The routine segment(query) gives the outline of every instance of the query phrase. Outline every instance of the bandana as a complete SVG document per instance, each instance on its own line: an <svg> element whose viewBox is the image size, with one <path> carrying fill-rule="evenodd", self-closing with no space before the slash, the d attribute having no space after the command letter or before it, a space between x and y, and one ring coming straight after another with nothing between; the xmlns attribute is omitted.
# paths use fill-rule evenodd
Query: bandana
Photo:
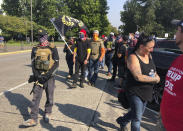
<svg viewBox="0 0 183 131"><path fill-rule="evenodd" d="M48 46L49 44L48 39L48 35L45 35L39 38L40 46Z"/></svg>

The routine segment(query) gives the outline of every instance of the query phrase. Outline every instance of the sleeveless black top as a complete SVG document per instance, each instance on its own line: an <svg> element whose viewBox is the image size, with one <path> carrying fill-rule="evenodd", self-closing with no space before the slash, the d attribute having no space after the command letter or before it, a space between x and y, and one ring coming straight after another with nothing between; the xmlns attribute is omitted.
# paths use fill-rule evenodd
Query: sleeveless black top
<svg viewBox="0 0 183 131"><path fill-rule="evenodd" d="M127 69L127 75L126 84L126 88L125 88L130 95L136 95L140 97L143 101L151 101L152 99L153 88L153 84L151 83L147 83L136 81L133 76L129 69ZM152 69L153 69L155 73L156 71L156 69L152 59L149 56L149 63L147 64L142 61L138 56L136 53L134 53L137 57L139 61L141 70L143 75L148 75L149 77L149 74Z"/></svg>

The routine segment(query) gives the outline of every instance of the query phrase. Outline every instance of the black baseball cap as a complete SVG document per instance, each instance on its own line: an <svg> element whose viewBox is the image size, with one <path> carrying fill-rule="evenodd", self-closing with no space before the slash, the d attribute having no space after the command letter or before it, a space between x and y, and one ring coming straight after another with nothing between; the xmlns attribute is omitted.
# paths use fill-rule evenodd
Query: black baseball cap
<svg viewBox="0 0 183 131"><path fill-rule="evenodd" d="M40 36L44 36L48 34L46 30L42 29L39 29L38 32L39 37Z"/></svg>
<svg viewBox="0 0 183 131"><path fill-rule="evenodd" d="M182 27L183 29L183 20L181 20L173 19L171 22L171 24Z"/></svg>
<svg viewBox="0 0 183 131"><path fill-rule="evenodd" d="M122 37L124 41L128 41L129 37L126 35L125 35Z"/></svg>

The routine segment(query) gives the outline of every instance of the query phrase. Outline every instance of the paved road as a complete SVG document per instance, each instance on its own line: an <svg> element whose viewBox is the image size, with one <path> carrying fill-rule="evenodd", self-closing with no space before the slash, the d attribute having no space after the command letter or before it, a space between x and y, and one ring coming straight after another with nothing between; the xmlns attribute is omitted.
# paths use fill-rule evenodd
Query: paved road
<svg viewBox="0 0 183 131"><path fill-rule="evenodd" d="M115 131L119 129L119 125L114 121L117 117L124 114L128 110L124 110L117 101L116 94L117 96L117 91L113 88L111 84L106 82L107 76L105 75L106 69L100 71L99 75L99 79L97 81L96 87L91 87L86 84L84 89L79 87L75 89L68 89L69 85L71 84L71 80L66 80L68 69L65 60L65 56L62 51L63 48L59 48L60 62L59 70L56 77L56 85L53 110L52 118L49 124L44 123L42 118L44 109L45 97L45 93L43 93L42 99L40 104L39 119L39 123L36 127L26 128L22 128L22 121L29 119L29 107L32 99L32 95L29 95L33 84L27 84L26 82L29 77L31 73L30 60L30 52L21 53L15 54L4 55L0 55L0 94L0 131L63 131ZM156 130L155 125L157 115L147 110L146 111L143 118L142 125L142 131L152 131Z"/></svg>

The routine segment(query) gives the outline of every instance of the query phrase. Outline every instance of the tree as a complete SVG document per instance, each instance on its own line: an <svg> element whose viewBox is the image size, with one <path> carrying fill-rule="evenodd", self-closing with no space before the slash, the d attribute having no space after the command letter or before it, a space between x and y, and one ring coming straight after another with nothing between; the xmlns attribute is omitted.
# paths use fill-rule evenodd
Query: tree
<svg viewBox="0 0 183 131"><path fill-rule="evenodd" d="M123 30L124 34L129 34L127 33L135 32L137 28L137 22L139 21L140 17L140 11L139 13L140 4L136 2L138 1L134 0L129 0L131 1L126 1L126 2L123 7L124 9L124 11L121 11L121 20L123 24L124 22Z"/></svg>
<svg viewBox="0 0 183 131"><path fill-rule="evenodd" d="M162 26L161 25L157 23L156 19L157 17L155 13L155 12L160 5L159 2L159 0L138 0L138 2L140 5L140 13L141 11L140 15L144 17L140 17L139 22L140 28L141 26L141 31L143 31L149 34L153 33L151 32L156 32L157 34L162 35L163 30L164 30Z"/></svg>
<svg viewBox="0 0 183 131"><path fill-rule="evenodd" d="M159 0L130 0L126 2L124 6L124 11L121 12L121 21L124 23L123 30L125 34L129 34L128 33L137 31L137 27L138 28L141 30L139 31L143 31L149 34L153 33L151 32L156 32L161 35L163 28L160 24L156 22L156 14L155 12L156 10L159 6Z"/></svg>
<svg viewBox="0 0 183 131"><path fill-rule="evenodd" d="M15 16L6 16L0 15L0 26L3 32L3 35L7 37L12 38L18 36L20 34L24 36L26 35L26 32L30 32L30 24L31 22L27 20L27 28L25 28L24 18L23 20L23 18L19 18ZM49 32L51 31L49 30L44 27L33 22L34 29L34 33L37 34L37 30L40 28L42 28L48 31Z"/></svg>
<svg viewBox="0 0 183 131"><path fill-rule="evenodd" d="M164 28L164 33L168 33L172 36L174 35L175 31L175 27L173 27L170 23L172 19L182 19L183 17L183 4L182 0L162 0L164 1L159 0L160 4L159 8L156 10L157 22L163 26Z"/></svg>
<svg viewBox="0 0 183 131"><path fill-rule="evenodd" d="M21 0L4 0L2 5L2 9L6 12L7 15L16 16L21 17L19 16L23 16L22 15Z"/></svg>
<svg viewBox="0 0 183 131"><path fill-rule="evenodd" d="M109 22L107 18L107 12L108 8L107 5L107 1L105 0L89 0L81 1L67 0L67 4L70 10L72 17L76 18L77 19L82 20L84 24L88 27L89 31L91 32L96 29L100 31L100 35L101 34L108 32L109 32L107 28L109 27Z"/></svg>
<svg viewBox="0 0 183 131"><path fill-rule="evenodd" d="M130 32L135 32L137 25L140 27L140 31L143 31L149 34L153 33L151 32L157 32L155 33L159 35L157 36L163 37L164 35L164 33L168 33L172 36L173 36L175 32L175 28L170 23L172 19L182 19L183 17L183 12L182 7L183 9L183 4L182 0L156 0L128 0L124 5L124 11L121 11L121 21L125 24L120 27L121 31L122 30L127 34Z"/></svg>
<svg viewBox="0 0 183 131"><path fill-rule="evenodd" d="M110 24L107 17L107 12L109 8L107 5L107 0L55 0L32 0L33 12L33 21L39 25L41 25L47 28L47 29L51 29L51 33L54 34L55 30L53 26L50 21L50 18L56 17L60 15L68 15L72 17L83 21L88 28L90 32L91 32L96 29L100 30L100 34L107 34L111 31ZM30 0L4 0L3 6L2 7L8 15L20 17L26 17L29 21L30 19L30 4L31 6ZM71 31L75 32L78 32L78 29L74 29ZM75 34L71 32L67 34Z"/></svg>

